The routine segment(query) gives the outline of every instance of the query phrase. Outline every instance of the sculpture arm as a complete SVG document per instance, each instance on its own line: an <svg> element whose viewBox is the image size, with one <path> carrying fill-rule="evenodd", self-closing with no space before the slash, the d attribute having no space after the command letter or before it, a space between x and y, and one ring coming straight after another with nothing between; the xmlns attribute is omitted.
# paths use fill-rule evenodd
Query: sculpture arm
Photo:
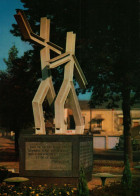
<svg viewBox="0 0 140 196"><path fill-rule="evenodd" d="M77 59L75 55L72 55L72 57L74 61L75 66L74 69L74 74L78 83L81 88L85 89L87 84L88 84L84 74L81 68Z"/></svg>
<svg viewBox="0 0 140 196"><path fill-rule="evenodd" d="M71 60L71 55L69 53L65 53L63 54L62 54L52 59L48 62L50 66L50 68L54 68L60 66L60 65L68 62Z"/></svg>
<svg viewBox="0 0 140 196"><path fill-rule="evenodd" d="M20 28L22 34L25 40L29 40L29 41L37 44L42 47L48 46L50 49L59 54L61 54L63 50L64 49L60 47L55 44L51 43L52 42L47 42L47 43L44 41L46 40L41 37L37 35L33 32L27 19L23 11L22 10L18 10L16 15L14 15L15 18Z"/></svg>

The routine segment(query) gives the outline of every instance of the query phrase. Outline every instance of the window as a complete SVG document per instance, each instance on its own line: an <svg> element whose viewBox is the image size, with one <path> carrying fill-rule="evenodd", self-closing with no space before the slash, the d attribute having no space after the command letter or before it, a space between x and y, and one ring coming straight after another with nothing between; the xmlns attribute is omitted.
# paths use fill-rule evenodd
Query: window
<svg viewBox="0 0 140 196"><path fill-rule="evenodd" d="M102 119L93 119L92 122L93 126L93 130L102 130Z"/></svg>
<svg viewBox="0 0 140 196"><path fill-rule="evenodd" d="M101 130L102 128L102 121L98 120L97 121L93 126L94 130Z"/></svg>

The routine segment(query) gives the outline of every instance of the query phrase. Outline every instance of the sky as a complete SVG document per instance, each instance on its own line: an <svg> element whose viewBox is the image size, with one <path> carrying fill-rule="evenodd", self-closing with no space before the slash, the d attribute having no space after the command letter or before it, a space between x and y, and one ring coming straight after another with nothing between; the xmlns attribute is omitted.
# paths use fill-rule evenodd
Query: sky
<svg viewBox="0 0 140 196"><path fill-rule="evenodd" d="M16 14L16 9L23 9L23 6L20 0L0 0L0 70L5 70L6 68L6 66L3 60L5 57L7 60L8 56L8 53L11 47L14 45L16 46L19 52L19 56L22 56L26 50L30 49L32 47L27 43L29 42L25 42L21 41L20 37L16 37L11 34L10 31L12 28L12 24L15 23L16 25L16 21L14 17L14 14ZM80 94L79 97L80 100L90 99L90 93L85 93L87 94Z"/></svg>
<svg viewBox="0 0 140 196"><path fill-rule="evenodd" d="M7 60L9 49L14 45L18 48L19 52L19 56L20 56L24 54L24 51L28 50L30 48L29 44L22 41L21 40L19 37L16 37L11 34L10 31L12 28L12 24L15 23L16 25L15 17L14 19L14 14L16 14L16 9L22 9L23 7L21 2L19 1L21 0L0 0L0 70L5 70L6 68L6 66L3 60L5 57Z"/></svg>

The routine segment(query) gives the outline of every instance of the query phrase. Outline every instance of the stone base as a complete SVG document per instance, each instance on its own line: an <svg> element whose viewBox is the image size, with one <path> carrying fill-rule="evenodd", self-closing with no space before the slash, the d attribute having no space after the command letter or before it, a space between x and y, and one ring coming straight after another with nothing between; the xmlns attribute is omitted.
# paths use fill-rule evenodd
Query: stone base
<svg viewBox="0 0 140 196"><path fill-rule="evenodd" d="M20 161L19 168L20 176L24 176L36 181L35 179L43 179L44 183L48 181L58 184L60 182L66 183L66 181L70 183L78 181L80 168L84 168L85 173L87 180L91 180L92 176L93 162L93 140L92 136L78 135L22 135L19 140L20 154Z"/></svg>

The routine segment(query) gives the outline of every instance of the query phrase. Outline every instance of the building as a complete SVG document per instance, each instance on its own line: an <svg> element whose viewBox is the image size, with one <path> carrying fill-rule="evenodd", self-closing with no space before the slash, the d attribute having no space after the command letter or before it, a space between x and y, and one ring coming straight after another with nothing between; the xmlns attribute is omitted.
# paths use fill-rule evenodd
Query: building
<svg viewBox="0 0 140 196"><path fill-rule="evenodd" d="M80 105L85 125L85 133L88 133L93 134L93 138L94 148L99 149L113 149L119 141L119 137L123 134L123 113L121 109L107 109L103 106L99 108L90 108L88 102L89 101L80 101ZM133 107L131 111L132 124L132 128L140 125L140 106L138 109L138 105L134 107ZM69 109L65 109L65 111L66 121L70 130L74 129L75 124L74 121L72 113L73 112Z"/></svg>

